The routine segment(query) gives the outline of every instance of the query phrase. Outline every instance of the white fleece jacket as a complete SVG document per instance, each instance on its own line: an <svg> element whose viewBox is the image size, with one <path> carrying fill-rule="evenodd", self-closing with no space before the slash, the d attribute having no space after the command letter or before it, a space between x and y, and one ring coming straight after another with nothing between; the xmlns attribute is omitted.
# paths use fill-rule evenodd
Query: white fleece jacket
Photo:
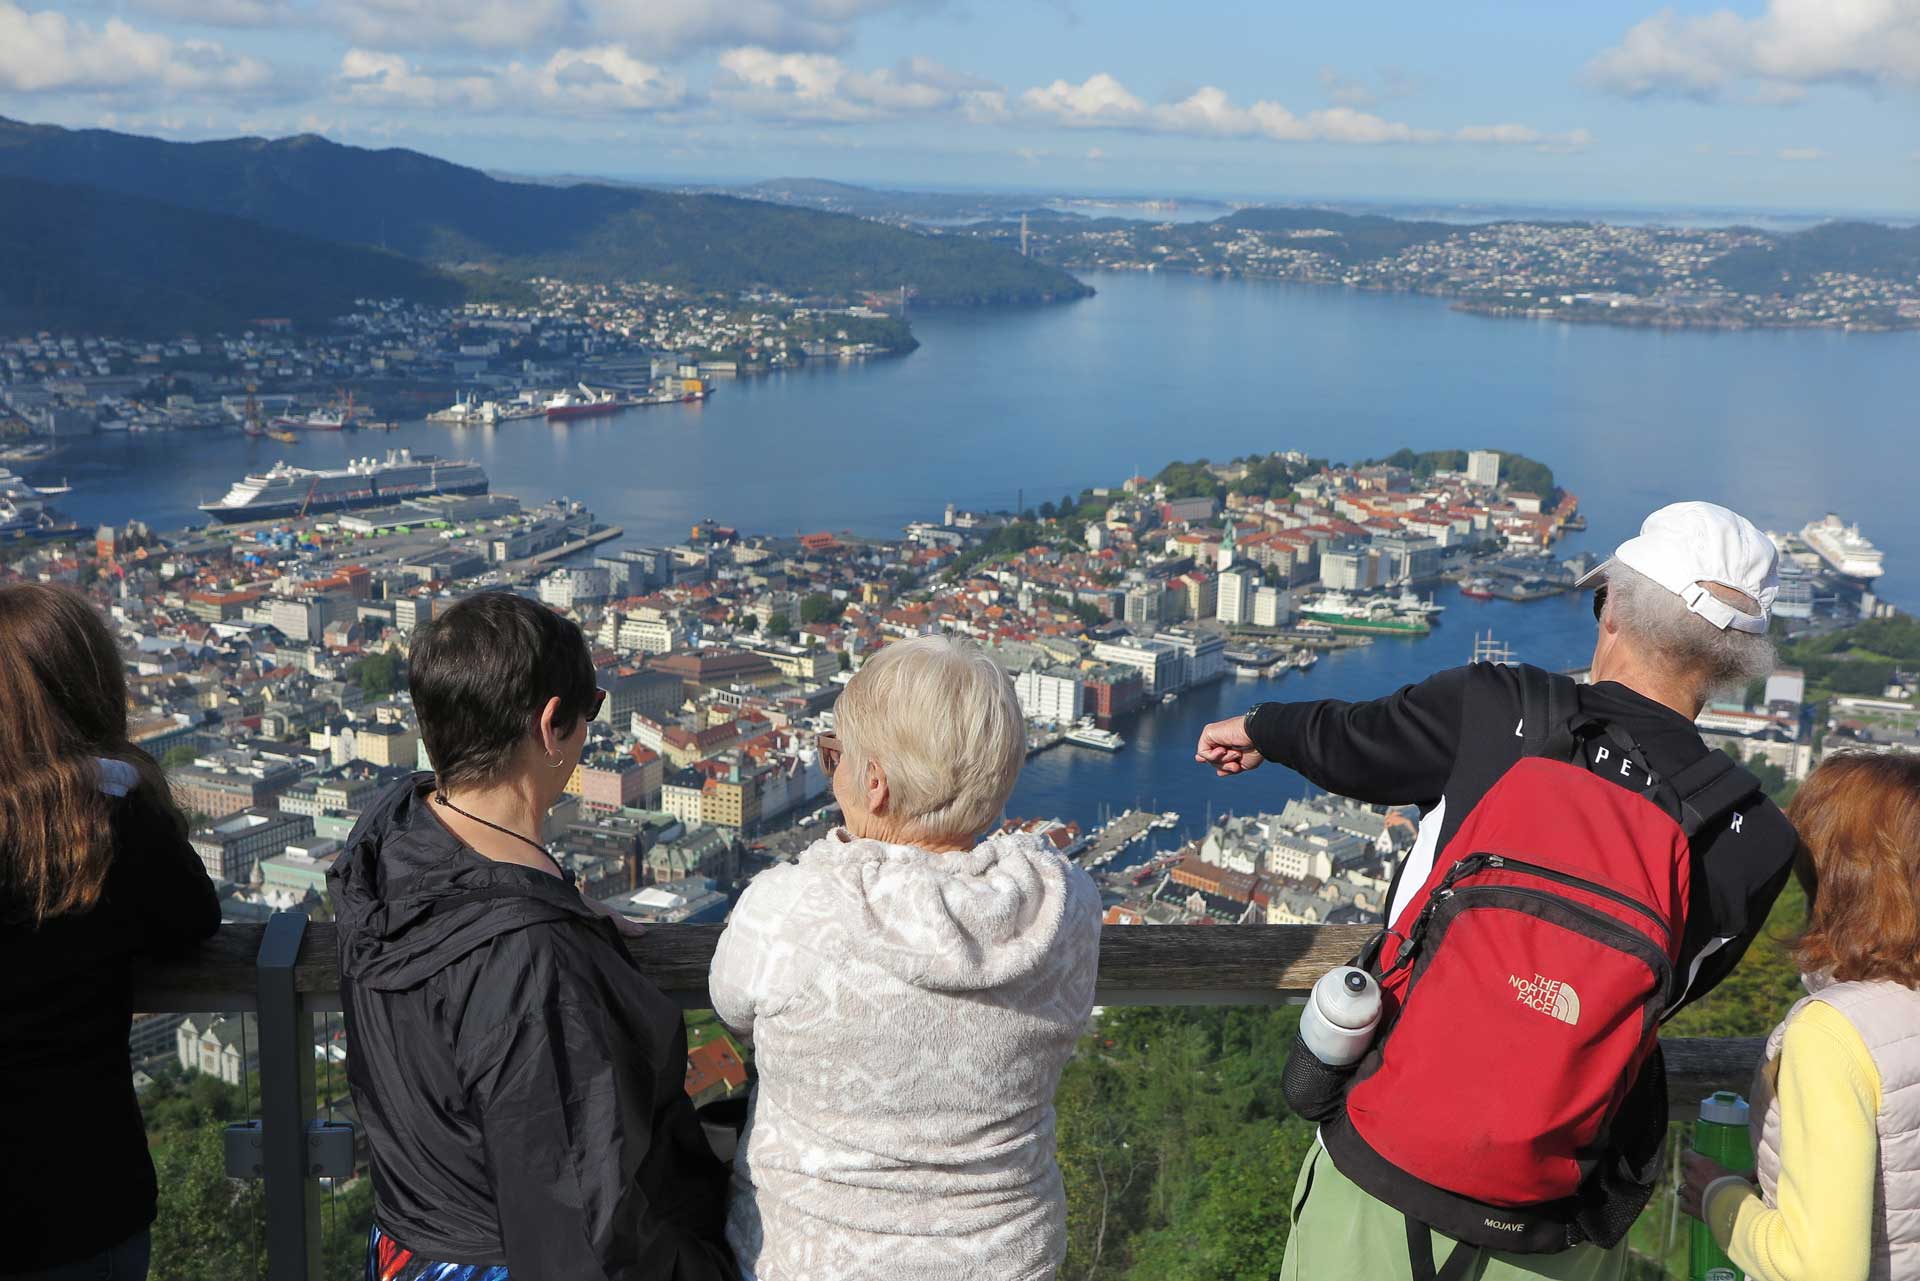
<svg viewBox="0 0 1920 1281"><path fill-rule="evenodd" d="M742 896L717 947L709 982L714 1009L730 1029L753 1042L759 1082L735 1169L727 1235L743 1266L760 1281L1040 1281L1052 1277L1065 1252L1065 1198L1055 1158L1053 1096L1064 1065L1089 1022L1098 960L1099 895L1090 879L1035 836L997 833L971 852L938 854L835 833L813 844L796 862L761 872Z"/></svg>

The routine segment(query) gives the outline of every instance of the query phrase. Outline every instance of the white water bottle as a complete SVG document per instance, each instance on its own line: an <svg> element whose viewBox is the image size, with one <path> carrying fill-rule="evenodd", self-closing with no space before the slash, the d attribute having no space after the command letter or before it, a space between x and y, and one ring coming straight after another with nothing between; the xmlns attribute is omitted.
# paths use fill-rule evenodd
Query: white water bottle
<svg viewBox="0 0 1920 1281"><path fill-rule="evenodd" d="M1299 1030L1302 1040L1317 1060L1330 1067L1347 1067L1363 1058L1375 1035L1381 1017L1381 994L1377 983L1367 971L1347 965L1333 969L1315 983L1301 1018Z"/></svg>

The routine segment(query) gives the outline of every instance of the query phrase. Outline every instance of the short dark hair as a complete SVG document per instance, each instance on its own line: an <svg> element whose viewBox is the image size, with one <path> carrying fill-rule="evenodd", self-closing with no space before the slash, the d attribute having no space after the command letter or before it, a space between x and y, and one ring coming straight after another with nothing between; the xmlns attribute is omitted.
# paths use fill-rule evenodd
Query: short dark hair
<svg viewBox="0 0 1920 1281"><path fill-rule="evenodd" d="M590 711L597 682L590 650L579 626L532 601L504 592L482 592L460 601L417 632L409 653L409 685L423 740L442 787L490 782L505 772L513 754L549 698L559 698L559 722L570 733L575 722Z"/></svg>

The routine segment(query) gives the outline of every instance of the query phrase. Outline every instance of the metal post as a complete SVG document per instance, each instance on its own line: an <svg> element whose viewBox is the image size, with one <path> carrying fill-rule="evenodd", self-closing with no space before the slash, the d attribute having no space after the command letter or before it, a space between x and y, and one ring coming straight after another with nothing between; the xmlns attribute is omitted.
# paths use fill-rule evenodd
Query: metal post
<svg viewBox="0 0 1920 1281"><path fill-rule="evenodd" d="M276 911L269 920L257 956L258 1025L260 1036L260 1099L265 1186L268 1275L278 1281L305 1281L318 1276L320 1257L320 1200L316 1183L308 1177L308 1128L313 1116L314 1085L312 1029L296 991L295 968L308 919L303 911Z"/></svg>

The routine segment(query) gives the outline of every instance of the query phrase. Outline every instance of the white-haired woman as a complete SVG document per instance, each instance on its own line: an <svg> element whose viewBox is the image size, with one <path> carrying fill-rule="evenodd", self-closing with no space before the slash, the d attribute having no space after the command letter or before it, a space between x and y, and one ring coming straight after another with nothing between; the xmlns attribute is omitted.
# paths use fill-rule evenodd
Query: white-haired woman
<svg viewBox="0 0 1920 1281"><path fill-rule="evenodd" d="M715 1010L734 1033L752 1039L760 1081L736 1161L728 1234L743 1267L759 1280L1036 1281L1053 1276L1065 1252L1065 1197L1054 1154L1053 1091L1091 1012L1097 961L1100 902L1091 880L1037 837L993 831L1025 757L1024 721L1006 675L974 644L926 636L891 645L869 658L838 699L834 736L819 745L846 823L788 863L758 875L735 909L714 958L709 989Z"/></svg>

